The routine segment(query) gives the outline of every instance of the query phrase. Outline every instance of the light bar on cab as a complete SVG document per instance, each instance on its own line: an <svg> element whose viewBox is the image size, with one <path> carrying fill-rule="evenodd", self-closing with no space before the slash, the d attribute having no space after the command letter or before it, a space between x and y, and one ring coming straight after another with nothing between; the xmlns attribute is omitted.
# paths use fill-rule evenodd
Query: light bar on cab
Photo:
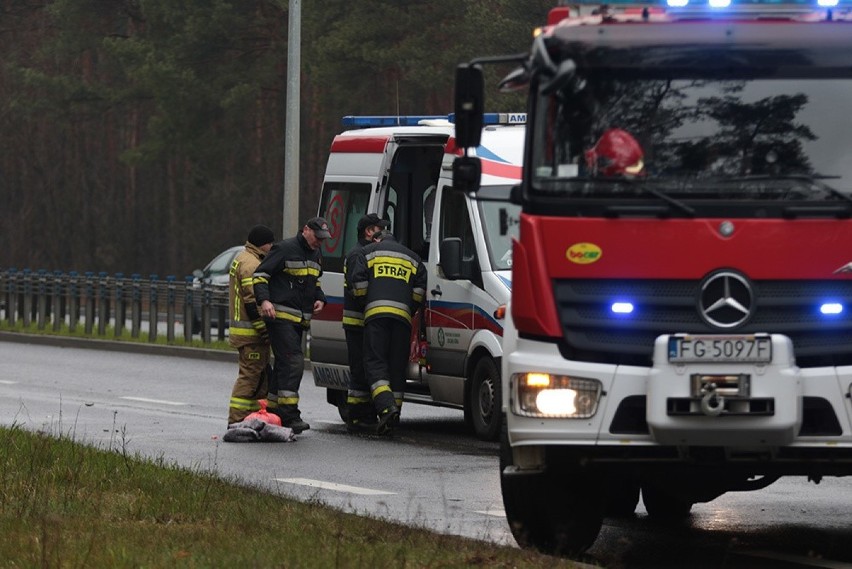
<svg viewBox="0 0 852 569"><path fill-rule="evenodd" d="M739 6L763 7L770 9L774 7L793 6L805 7L832 6L842 5L848 7L852 7L852 0L730 0L728 4ZM625 7L629 6L648 7L686 4L698 6L711 4L710 0L593 0L573 0L570 4L586 6L599 6L603 4L615 7Z"/></svg>
<svg viewBox="0 0 852 569"><path fill-rule="evenodd" d="M455 112L448 115L390 115L344 116L342 120L343 127L354 128L365 128L399 126L415 126L427 124L431 121L447 121L454 124ZM517 125L526 124L526 113L485 113L483 117L484 125Z"/></svg>
<svg viewBox="0 0 852 569"><path fill-rule="evenodd" d="M798 10L804 9L831 8L841 6L852 9L852 0L605 0L574 0L572 4L578 6L591 6L598 7L604 4L616 9L623 9L632 7L647 8L690 8L695 9L708 8L714 11L729 9L735 11L739 8L755 11L764 9L768 12L778 9L792 8ZM547 24L553 24L564 18L569 17L568 8L554 8Z"/></svg>
<svg viewBox="0 0 852 569"><path fill-rule="evenodd" d="M801 9L814 8L826 8L835 7L841 4L840 0L786 0L782 1L762 0L665 0L665 5L671 8L684 8L689 7L696 8L707 7L717 10L744 8L755 10L765 9L769 13L774 9L787 8ZM845 0L843 4L851 4Z"/></svg>

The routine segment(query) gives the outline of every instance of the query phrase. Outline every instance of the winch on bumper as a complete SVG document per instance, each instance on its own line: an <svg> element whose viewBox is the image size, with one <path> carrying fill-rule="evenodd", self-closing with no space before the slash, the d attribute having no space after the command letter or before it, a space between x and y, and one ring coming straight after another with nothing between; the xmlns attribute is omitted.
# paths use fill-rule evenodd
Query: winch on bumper
<svg viewBox="0 0 852 569"><path fill-rule="evenodd" d="M700 336L678 334L658 336L654 349L654 364L649 373L647 389L647 422L651 436L656 442L666 445L712 445L747 447L790 445L801 428L803 412L801 371L796 365L792 343L786 336L776 334Z"/></svg>

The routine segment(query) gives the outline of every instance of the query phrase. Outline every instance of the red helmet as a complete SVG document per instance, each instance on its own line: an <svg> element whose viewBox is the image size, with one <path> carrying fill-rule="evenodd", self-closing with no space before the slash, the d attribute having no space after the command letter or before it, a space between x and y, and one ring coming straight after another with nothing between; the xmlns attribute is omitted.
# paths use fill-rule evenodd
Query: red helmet
<svg viewBox="0 0 852 569"><path fill-rule="evenodd" d="M618 176L629 177L643 175L644 171L643 152L640 146L633 136L624 130L612 128L605 131L594 146L585 152L586 163L591 172L604 176Z"/></svg>

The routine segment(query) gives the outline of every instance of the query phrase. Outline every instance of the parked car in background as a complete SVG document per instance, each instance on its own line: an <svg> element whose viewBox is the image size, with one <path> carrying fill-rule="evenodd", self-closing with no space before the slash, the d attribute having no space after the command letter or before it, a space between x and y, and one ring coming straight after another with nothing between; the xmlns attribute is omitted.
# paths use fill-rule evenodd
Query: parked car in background
<svg viewBox="0 0 852 569"><path fill-rule="evenodd" d="M205 286L219 288L226 293L229 282L229 270L232 262L238 253L243 250L244 245L238 245L229 248L217 255L202 269L193 270L193 287L199 292L193 295L192 327L193 333L200 333L201 329L202 307L202 296L201 292ZM212 327L218 327L218 310L211 310L211 323ZM229 325L226 319L225 326Z"/></svg>

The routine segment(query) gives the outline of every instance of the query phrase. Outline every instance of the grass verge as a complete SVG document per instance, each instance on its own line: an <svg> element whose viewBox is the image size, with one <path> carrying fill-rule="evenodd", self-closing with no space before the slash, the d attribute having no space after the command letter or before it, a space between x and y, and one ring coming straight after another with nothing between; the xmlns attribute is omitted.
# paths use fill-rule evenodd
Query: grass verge
<svg viewBox="0 0 852 569"><path fill-rule="evenodd" d="M16 426L0 430L0 567L240 567L328 568L333 567L386 567L403 568L506 567L553 568L577 566L572 562L512 548L346 514L315 503L303 503L275 496L221 479L215 474L175 467L118 451L108 451L77 443L69 436L30 432Z"/></svg>

